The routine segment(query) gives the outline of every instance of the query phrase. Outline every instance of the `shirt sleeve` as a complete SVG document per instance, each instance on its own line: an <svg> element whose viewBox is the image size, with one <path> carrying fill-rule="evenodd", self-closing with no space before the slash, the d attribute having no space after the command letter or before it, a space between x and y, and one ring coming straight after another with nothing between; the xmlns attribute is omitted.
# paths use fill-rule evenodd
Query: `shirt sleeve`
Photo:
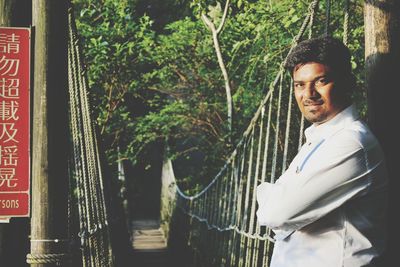
<svg viewBox="0 0 400 267"><path fill-rule="evenodd" d="M257 213L258 220L261 225L265 225L275 230L292 231L297 230L317 220L342 205L350 199L365 192L371 183L369 173L378 166L370 166L367 162L367 156L365 150L358 142L353 139L342 137L326 144L313 154L302 171L299 174L292 171L284 173L275 184L267 183L263 183L257 187L257 200L259 207Z"/></svg>

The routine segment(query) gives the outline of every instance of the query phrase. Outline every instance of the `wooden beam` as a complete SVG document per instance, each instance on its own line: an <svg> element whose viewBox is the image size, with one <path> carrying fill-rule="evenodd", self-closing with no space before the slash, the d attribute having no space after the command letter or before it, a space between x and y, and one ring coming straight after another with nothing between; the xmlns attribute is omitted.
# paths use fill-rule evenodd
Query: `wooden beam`
<svg viewBox="0 0 400 267"><path fill-rule="evenodd" d="M32 169L32 207L31 230L31 256L39 257L51 254L62 254L67 253L67 247L68 231L68 172L67 168L68 156L68 116L67 101L68 97L67 62L67 25L68 19L67 12L68 0L34 0L32 7L32 22L34 29L34 73L33 96L33 112ZM33 263L32 266L56 266L56 263Z"/></svg>
<svg viewBox="0 0 400 267"><path fill-rule="evenodd" d="M397 96L400 89L399 83L400 71L400 5L398 0L366 0L364 6L365 40L365 54L366 84L368 99L368 114L369 124L381 143L384 150L387 162L389 177L388 249L383 266L390 266L392 262L397 261L397 237L399 234L398 226L400 223L397 214L398 212L396 207L400 200L398 191L400 178L399 172L397 167L399 163L398 150L400 148L399 141L400 134L398 125L399 103Z"/></svg>

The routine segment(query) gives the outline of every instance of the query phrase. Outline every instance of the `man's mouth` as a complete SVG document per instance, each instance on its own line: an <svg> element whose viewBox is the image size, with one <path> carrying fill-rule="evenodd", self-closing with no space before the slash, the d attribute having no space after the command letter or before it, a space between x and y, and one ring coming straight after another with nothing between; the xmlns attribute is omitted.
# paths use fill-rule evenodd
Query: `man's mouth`
<svg viewBox="0 0 400 267"><path fill-rule="evenodd" d="M306 101L302 104L305 106L310 106L310 107L322 105L323 103L323 101Z"/></svg>

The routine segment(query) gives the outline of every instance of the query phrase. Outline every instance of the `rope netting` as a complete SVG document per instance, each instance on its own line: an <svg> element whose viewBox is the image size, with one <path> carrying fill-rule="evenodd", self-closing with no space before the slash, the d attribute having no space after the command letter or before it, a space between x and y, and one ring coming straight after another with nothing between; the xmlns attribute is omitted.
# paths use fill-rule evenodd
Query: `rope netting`
<svg viewBox="0 0 400 267"><path fill-rule="evenodd" d="M76 200L79 218L79 235L81 243L82 263L84 267L97 266L107 267L108 266L114 266L107 217L102 172L94 124L91 115L88 94L88 83L83 66L73 12L71 7L68 13L69 25L68 58L69 94L70 108L69 112L70 118L70 123L72 154L72 158L70 164L70 171L72 178L74 198Z"/></svg>
<svg viewBox="0 0 400 267"><path fill-rule="evenodd" d="M289 74L284 69L287 56L281 64L275 79L271 85L238 145L215 178L200 192L191 196L187 195L177 186L170 161L165 162L163 170L163 179L162 208L168 210L162 219L169 220L168 216L173 216L173 205L177 206L191 218L191 225L189 243L193 248L195 261L201 261L198 266L268 266L274 241L271 230L265 227L260 227L256 219L256 188L260 183L267 181L273 183L285 170L303 143L304 119L298 111L293 99L293 83ZM316 12L321 1L313 0L308 8L308 12L302 24L298 33L294 38L289 52L300 40L312 37ZM344 20L343 39L347 44L348 36L348 2L347 0ZM320 27L322 32L329 35L330 11L326 11L325 28ZM325 7L330 10L331 1L325 1ZM169 202L164 199L169 197Z"/></svg>

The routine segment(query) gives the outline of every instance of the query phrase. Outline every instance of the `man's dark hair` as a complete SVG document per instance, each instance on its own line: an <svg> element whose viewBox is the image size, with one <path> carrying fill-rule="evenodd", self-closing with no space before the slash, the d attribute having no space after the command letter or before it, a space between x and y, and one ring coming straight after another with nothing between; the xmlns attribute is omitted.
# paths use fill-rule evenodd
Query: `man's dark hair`
<svg viewBox="0 0 400 267"><path fill-rule="evenodd" d="M286 64L286 68L292 73L297 65L301 65L310 62L314 62L323 64L328 66L334 71L347 72L351 72L351 64L350 60L351 58L350 53L348 49L341 41L329 36L324 36L306 40L299 43L291 52L288 57Z"/></svg>
<svg viewBox="0 0 400 267"><path fill-rule="evenodd" d="M330 68L334 79L342 83L348 87L347 90L353 90L355 85L355 80L351 68L351 57L349 49L339 40L329 36L325 36L321 37L318 37L302 41L298 45L293 48L288 57L285 66L293 76L293 71L298 67L307 63L314 62L324 64Z"/></svg>

